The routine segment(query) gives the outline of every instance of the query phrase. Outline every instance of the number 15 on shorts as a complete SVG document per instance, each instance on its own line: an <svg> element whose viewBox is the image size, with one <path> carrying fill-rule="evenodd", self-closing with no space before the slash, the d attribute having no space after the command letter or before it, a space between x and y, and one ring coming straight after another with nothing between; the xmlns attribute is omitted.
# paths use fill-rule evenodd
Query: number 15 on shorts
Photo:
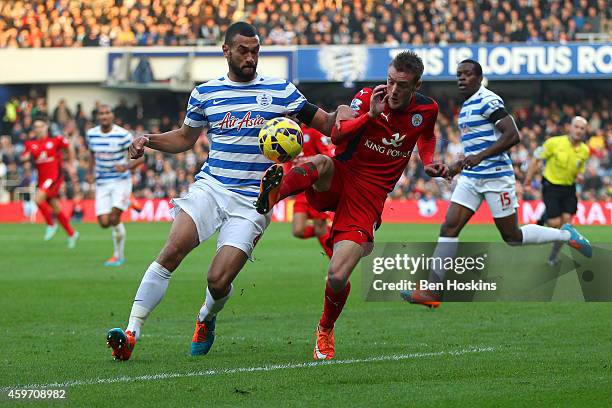
<svg viewBox="0 0 612 408"><path fill-rule="evenodd" d="M506 209L509 208L512 202L509 192L502 192L501 194L500 192L500 197L502 209Z"/></svg>

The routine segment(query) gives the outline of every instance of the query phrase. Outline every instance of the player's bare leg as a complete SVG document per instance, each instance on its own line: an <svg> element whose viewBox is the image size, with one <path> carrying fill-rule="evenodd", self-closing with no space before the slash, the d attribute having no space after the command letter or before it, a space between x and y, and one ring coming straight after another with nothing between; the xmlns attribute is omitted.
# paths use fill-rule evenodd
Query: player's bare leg
<svg viewBox="0 0 612 408"><path fill-rule="evenodd" d="M293 217L292 226L292 233L295 238L306 239L315 236L314 227L310 228L307 224L308 219L308 215L305 213L294 213Z"/></svg>
<svg viewBox="0 0 612 408"><path fill-rule="evenodd" d="M79 232L74 231L70 224L69 218L62 212L60 203L57 198L52 198L48 200L48 201L51 206L53 213L68 235L68 248L73 249L76 245L76 243L79 237Z"/></svg>
<svg viewBox="0 0 612 408"><path fill-rule="evenodd" d="M222 309L231 296L232 292L232 283L248 259L247 255L241 250L232 246L224 245L219 250L213 259L209 269L207 278L208 284L206 291L206 299L200 310L196 321L196 325L191 345L191 354L195 356L202 355L206 355L210 350L213 344L215 337L216 316Z"/></svg>
<svg viewBox="0 0 612 408"><path fill-rule="evenodd" d="M515 212L514 214L501 218L494 218L495 225L500 233L503 240L509 245L514 246L521 245L523 240L523 236L520 228L518 222L518 216Z"/></svg>
<svg viewBox="0 0 612 408"><path fill-rule="evenodd" d="M443 259L449 257L454 257L457 251L459 239L458 237L461 231L474 214L473 210L452 201L444 221L441 227L438 242L432 256ZM440 306L441 293L437 291L421 290L413 291L402 291L401 295L404 300L414 304L419 304L431 308L436 308ZM435 267L430 271L428 279L430 283L440 283L444 282L445 270L440 264L435 263Z"/></svg>
<svg viewBox="0 0 612 408"><path fill-rule="evenodd" d="M350 292L350 285L349 278L353 270L361 258L364 254L363 246L352 241L344 240L339 242L334 246L334 250L328 270L328 274L325 291L324 306L322 316L316 330L316 341L313 353L313 359L318 360L322 359L328 360L333 358L335 354L334 333L334 325L342 310Z"/></svg>
<svg viewBox="0 0 612 408"><path fill-rule="evenodd" d="M35 196L35 201L40 212L47 225L44 237L44 241L48 241L54 237L57 231L57 225L53 219L53 211L48 202L47 201L47 195L45 191L41 189L37 189Z"/></svg>
<svg viewBox="0 0 612 408"><path fill-rule="evenodd" d="M260 187L260 192L255 205L258 212L262 214L268 213L276 203L287 197L300 193L312 186L318 191L326 191L330 188L333 177L333 172L334 168L332 159L324 155L316 155L304 163L294 167L284 176L282 165L276 164L270 167L263 175Z"/></svg>
<svg viewBox="0 0 612 408"><path fill-rule="evenodd" d="M550 218L546 220L546 225L553 228L561 228L561 227L563 224L561 215L560 217Z"/></svg>
<svg viewBox="0 0 612 408"><path fill-rule="evenodd" d="M135 343L140 335L142 326L150 314L163 298L166 292L172 272L179 266L181 262L193 249L199 245L199 237L194 221L183 211L179 211L173 223L170 233L162 250L154 262L149 266L142 279L136 294L131 311L127 328L125 332L119 328L111 329L107 336L107 345L113 349L113 356L118 360L126 360L130 358Z"/></svg>
<svg viewBox="0 0 612 408"><path fill-rule="evenodd" d="M97 216L97 220L100 227L104 229L108 228L111 224L110 223L110 214L102 214Z"/></svg>
<svg viewBox="0 0 612 408"><path fill-rule="evenodd" d="M125 261L124 250L126 234L125 227L121 221L121 216L123 212L120 208L112 207L110 214L103 214L98 216L98 222L101 227L106 229L110 227L112 229L113 251L113 256L105 262L105 266L121 266Z"/></svg>
<svg viewBox="0 0 612 408"><path fill-rule="evenodd" d="M311 221L313 221L312 225L308 225L309 214L299 212L293 214L292 229L293 236L300 239L307 239L315 236L324 250L326 255L331 258L333 252L331 245L328 241L330 230L327 219L320 219L316 218Z"/></svg>

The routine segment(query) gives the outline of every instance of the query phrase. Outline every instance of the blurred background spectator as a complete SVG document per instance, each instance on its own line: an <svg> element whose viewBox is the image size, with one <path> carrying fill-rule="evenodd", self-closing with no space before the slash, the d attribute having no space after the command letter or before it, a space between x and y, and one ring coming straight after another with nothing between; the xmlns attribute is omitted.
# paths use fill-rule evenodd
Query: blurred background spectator
<svg viewBox="0 0 612 408"><path fill-rule="evenodd" d="M287 0L65 0L0 0L0 47L47 47L216 45L223 41L222 34L230 23L237 19L244 19L256 25L265 44L287 45L292 44L438 44L460 43L563 42L585 39L588 34L601 33L609 38L612 8L608 0L437 0L433 1L413 0L319 0L309 1Z"/></svg>

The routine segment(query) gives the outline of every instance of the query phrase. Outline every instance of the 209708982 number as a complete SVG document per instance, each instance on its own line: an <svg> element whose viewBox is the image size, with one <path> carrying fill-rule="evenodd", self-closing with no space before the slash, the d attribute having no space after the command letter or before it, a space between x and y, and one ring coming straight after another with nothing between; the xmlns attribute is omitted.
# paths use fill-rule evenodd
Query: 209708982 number
<svg viewBox="0 0 612 408"><path fill-rule="evenodd" d="M6 395L9 399L66 399L66 390L62 389L9 389Z"/></svg>

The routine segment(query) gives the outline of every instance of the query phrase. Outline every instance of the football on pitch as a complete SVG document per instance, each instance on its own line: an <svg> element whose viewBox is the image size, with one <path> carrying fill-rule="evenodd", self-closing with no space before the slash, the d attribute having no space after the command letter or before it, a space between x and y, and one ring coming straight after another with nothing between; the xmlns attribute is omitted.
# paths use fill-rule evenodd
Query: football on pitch
<svg viewBox="0 0 612 408"><path fill-rule="evenodd" d="M269 120L260 131L258 136L260 150L265 157L277 163L282 163L290 161L296 158L302 150L303 140L303 134L298 124L289 118L281 117Z"/></svg>

